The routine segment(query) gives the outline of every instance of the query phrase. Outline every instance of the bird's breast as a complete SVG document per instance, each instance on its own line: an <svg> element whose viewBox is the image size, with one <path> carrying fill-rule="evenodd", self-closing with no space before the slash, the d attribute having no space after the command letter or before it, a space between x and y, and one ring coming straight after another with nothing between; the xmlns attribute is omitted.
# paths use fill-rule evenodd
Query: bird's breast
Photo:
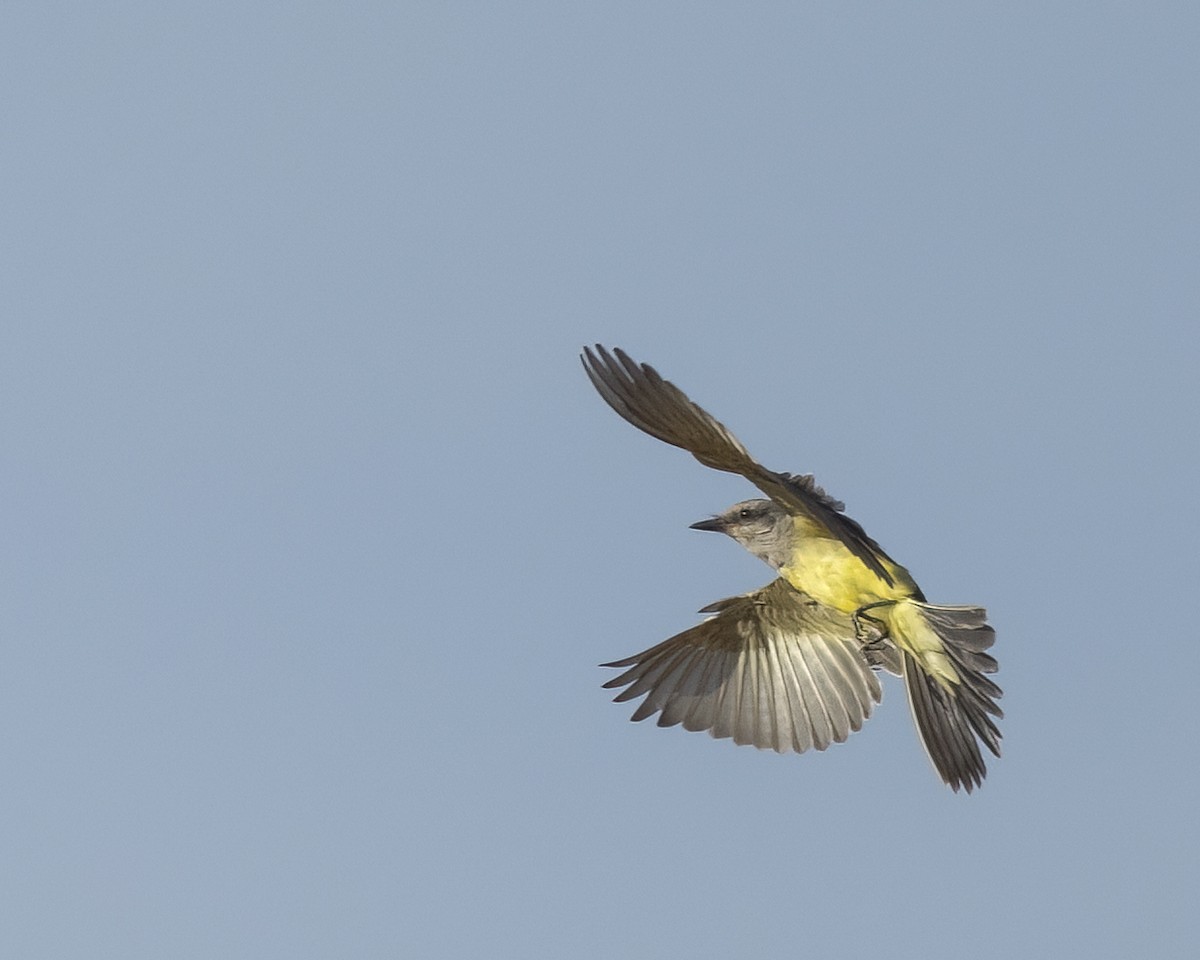
<svg viewBox="0 0 1200 960"><path fill-rule="evenodd" d="M818 601L847 613L852 613L867 604L881 600L897 599L912 595L911 579L903 569L895 566L893 576L895 583L889 585L857 557L839 540L804 536L793 546L790 561L780 568L780 573L792 586L808 594Z"/></svg>

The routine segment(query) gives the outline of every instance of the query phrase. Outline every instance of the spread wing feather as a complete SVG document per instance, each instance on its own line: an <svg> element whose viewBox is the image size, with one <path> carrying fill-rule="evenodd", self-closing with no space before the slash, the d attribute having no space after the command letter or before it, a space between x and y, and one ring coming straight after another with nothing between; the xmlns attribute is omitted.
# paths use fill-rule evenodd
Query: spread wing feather
<svg viewBox="0 0 1200 960"><path fill-rule="evenodd" d="M645 696L631 718L640 721L658 712L658 726L677 726L780 752L822 750L860 728L882 696L879 682L860 649L850 617L812 601L779 578L760 590L713 604L705 610L715 616L635 656L603 665L626 669L603 686L623 689L614 699L622 702Z"/></svg>

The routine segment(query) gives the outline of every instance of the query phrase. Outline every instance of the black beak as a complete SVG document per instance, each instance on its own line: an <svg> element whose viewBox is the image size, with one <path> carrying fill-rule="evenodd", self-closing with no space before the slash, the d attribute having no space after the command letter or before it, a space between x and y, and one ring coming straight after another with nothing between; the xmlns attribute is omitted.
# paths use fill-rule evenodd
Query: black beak
<svg viewBox="0 0 1200 960"><path fill-rule="evenodd" d="M723 519L719 517L715 517L697 522L690 525L690 529L715 532L724 532L725 528L725 523Z"/></svg>

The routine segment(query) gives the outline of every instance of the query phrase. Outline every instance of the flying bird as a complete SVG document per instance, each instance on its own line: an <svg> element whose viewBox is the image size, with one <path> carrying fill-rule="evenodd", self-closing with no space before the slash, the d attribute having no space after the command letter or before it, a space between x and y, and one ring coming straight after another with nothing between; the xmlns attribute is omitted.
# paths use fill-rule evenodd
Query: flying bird
<svg viewBox="0 0 1200 960"><path fill-rule="evenodd" d="M658 713L660 726L676 725L780 752L822 750L858 730L883 695L875 672L881 669L902 676L919 737L938 774L954 791L980 786L987 773L980 743L998 758L1001 735L993 718L1001 718L1000 689L988 675L997 672L997 661L987 652L995 638L983 607L931 605L907 570L891 558L810 476L776 472L759 464L727 428L647 364L639 364L622 349L584 348L582 363L597 392L621 417L651 436L687 451L707 467L744 476L766 496L741 502L692 528L725 533L775 570L779 577L758 590L714 603L700 610L711 618L641 653L602 666L625 669L603 686L623 689L614 699L621 702L646 696L631 718L637 721Z"/></svg>

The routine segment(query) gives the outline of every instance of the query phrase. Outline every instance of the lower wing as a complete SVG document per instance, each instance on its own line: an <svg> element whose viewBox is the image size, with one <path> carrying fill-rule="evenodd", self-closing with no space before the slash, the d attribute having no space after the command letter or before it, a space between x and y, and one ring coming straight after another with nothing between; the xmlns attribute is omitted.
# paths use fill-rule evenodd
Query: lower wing
<svg viewBox="0 0 1200 960"><path fill-rule="evenodd" d="M622 702L646 695L631 718L637 722L659 712L658 726L681 725L685 728L779 752L821 750L859 730L881 698L881 688L848 616L815 602L780 578L757 591L717 602L702 610L715 616L641 653L603 666L628 669L603 685L608 689L626 687L614 700Z"/></svg>

